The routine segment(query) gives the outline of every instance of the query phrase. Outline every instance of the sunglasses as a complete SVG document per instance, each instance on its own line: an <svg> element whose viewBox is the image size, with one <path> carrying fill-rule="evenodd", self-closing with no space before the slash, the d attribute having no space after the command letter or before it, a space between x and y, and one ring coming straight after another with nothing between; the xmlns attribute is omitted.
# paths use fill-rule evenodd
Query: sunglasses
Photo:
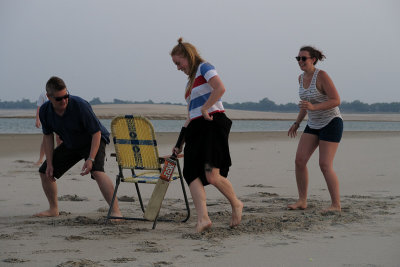
<svg viewBox="0 0 400 267"><path fill-rule="evenodd" d="M299 60L305 61L310 58L312 57L308 57L302 56L303 57L296 56L298 57L295 57L298 62L301 61Z"/></svg>
<svg viewBox="0 0 400 267"><path fill-rule="evenodd" d="M63 100L64 99L68 99L70 95L69 94L69 93L65 95L60 97L56 97L52 96L53 97L55 101L59 102Z"/></svg>

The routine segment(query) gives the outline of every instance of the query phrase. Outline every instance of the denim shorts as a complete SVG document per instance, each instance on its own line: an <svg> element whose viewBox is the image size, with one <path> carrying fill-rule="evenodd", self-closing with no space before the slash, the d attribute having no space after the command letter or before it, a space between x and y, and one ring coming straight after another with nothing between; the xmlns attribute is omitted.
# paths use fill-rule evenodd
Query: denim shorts
<svg viewBox="0 0 400 267"><path fill-rule="evenodd" d="M327 125L320 129L313 129L311 128L307 125L303 133L313 134L318 136L319 140L327 141L332 142L339 143L342 137L343 129L343 121L340 117L336 117L330 121Z"/></svg>
<svg viewBox="0 0 400 267"><path fill-rule="evenodd" d="M53 152L53 174L55 178L59 178L67 171L82 159L86 160L89 156L90 152L91 144L81 149L70 149L66 147L62 142ZM95 159L91 172L96 171L104 172L104 167L105 153L106 143L102 138ZM39 170L40 173L46 173L47 161L44 161ZM94 178L92 175L91 177L93 180Z"/></svg>

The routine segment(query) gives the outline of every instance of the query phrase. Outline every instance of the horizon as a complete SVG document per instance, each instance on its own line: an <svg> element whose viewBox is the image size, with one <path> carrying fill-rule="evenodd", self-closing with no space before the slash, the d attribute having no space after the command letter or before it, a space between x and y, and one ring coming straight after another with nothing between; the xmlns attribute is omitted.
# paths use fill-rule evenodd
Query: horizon
<svg viewBox="0 0 400 267"><path fill-rule="evenodd" d="M90 105L112 104L117 104L115 105L122 104L157 104L178 105L186 105L186 103L174 103L166 101L164 102L158 102L154 101L151 99L140 101L130 100L114 99L110 101L102 101L99 97L99 99L101 103L99 104L92 104ZM231 104L241 104L249 102L250 103L258 103L267 98L270 101L277 105L298 104L294 102L281 103L277 103L273 100L266 97L257 101L257 100L253 101L237 102L233 102L223 101L224 103ZM373 105L376 104L395 104L400 103L400 101L384 102L367 103L357 99L352 101L341 100L341 104L346 103L351 104L355 102L360 102L363 104ZM27 100L31 103L36 103L36 100L32 100L25 98L14 100L4 100L0 98L0 103L3 102L10 102L14 103L21 102L25 100ZM95 97L91 99L83 99L90 103L98 97ZM115 100L127 102L131 102L129 103L114 103ZM146 103L144 102L149 102L150 101L153 103Z"/></svg>

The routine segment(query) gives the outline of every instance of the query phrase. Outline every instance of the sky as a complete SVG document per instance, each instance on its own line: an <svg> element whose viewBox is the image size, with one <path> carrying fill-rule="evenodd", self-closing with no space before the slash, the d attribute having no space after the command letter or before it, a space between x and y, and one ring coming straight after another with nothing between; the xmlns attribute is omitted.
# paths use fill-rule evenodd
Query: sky
<svg viewBox="0 0 400 267"><path fill-rule="evenodd" d="M226 88L223 101L231 103L251 101L256 102L266 97L278 104L298 103L298 76L301 72L295 59L301 46L311 45L323 51L327 58L316 66L326 71L332 79L342 100L348 102L359 100L365 103L390 102L400 102L400 0L338 0L332 1L310 0L287 0L283 1L255 0L205 0L201 1L183 0L114 0L0 0L0 101L13 101L25 99L36 101L50 76L59 76L64 80L71 94L80 96L89 101L96 97L105 102L116 98L121 100L184 103L184 92L187 79L185 73L176 70L169 53L180 37L196 46L202 57L215 66Z"/></svg>

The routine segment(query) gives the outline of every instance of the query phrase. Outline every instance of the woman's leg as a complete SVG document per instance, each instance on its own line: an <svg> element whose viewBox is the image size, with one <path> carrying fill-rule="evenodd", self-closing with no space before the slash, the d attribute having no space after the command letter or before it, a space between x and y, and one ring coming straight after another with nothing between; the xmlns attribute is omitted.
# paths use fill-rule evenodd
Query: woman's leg
<svg viewBox="0 0 400 267"><path fill-rule="evenodd" d="M190 183L189 187L191 194L195 207L197 214L197 221L196 230L197 232L201 232L211 227L212 223L208 215L208 213L206 203L206 195L203 184L202 183L199 178L196 178L195 180Z"/></svg>
<svg viewBox="0 0 400 267"><path fill-rule="evenodd" d="M231 205L232 209L232 216L230 224L230 227L234 227L240 224L242 216L243 203L238 199L235 193L232 185L229 180L224 177L220 176L220 170L217 168L206 168L206 177L208 182L213 185L227 198Z"/></svg>
<svg viewBox="0 0 400 267"><path fill-rule="evenodd" d="M320 141L319 148L319 162L320 168L325 178L332 201L331 206L326 210L328 211L332 210L337 211L341 210L340 198L339 187L339 182L336 174L333 168L333 162L339 143L324 141Z"/></svg>
<svg viewBox="0 0 400 267"><path fill-rule="evenodd" d="M295 171L296 179L298 190L299 198L297 202L293 204L288 205L288 209L305 209L307 206L307 200L308 178L308 174L307 163L315 150L318 146L318 136L313 134L303 133L301 136L298 146L296 154L295 163Z"/></svg>
<svg viewBox="0 0 400 267"><path fill-rule="evenodd" d="M39 159L34 165L39 166L43 163L43 161L45 154L44 149L44 145L43 140L42 140L40 148L40 152Z"/></svg>

